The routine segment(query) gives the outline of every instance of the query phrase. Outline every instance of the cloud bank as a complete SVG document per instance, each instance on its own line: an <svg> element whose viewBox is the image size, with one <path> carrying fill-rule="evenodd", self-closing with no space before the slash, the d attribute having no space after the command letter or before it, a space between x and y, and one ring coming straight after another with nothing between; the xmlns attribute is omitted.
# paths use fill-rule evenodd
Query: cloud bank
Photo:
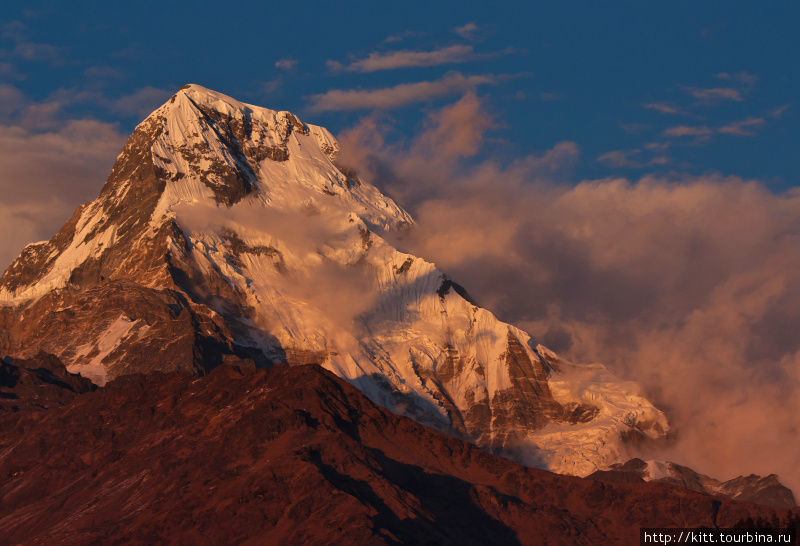
<svg viewBox="0 0 800 546"><path fill-rule="evenodd" d="M381 127L371 117L341 135L347 160L411 211L418 222L413 232L394 242L404 249L432 260L502 319L524 327L546 345L575 361L602 361L623 376L642 382L652 399L668 412L677 432L674 444L647 455L670 459L721 479L749 473L776 473L795 491L800 490L800 443L800 335L800 190L774 194L757 181L730 176L613 178L564 183L580 153L576 144L562 141L544 154L523 157L509 163L493 159L464 161L477 153L492 122L475 94L470 94L431 117L426 128L411 141L385 144Z"/></svg>
<svg viewBox="0 0 800 546"><path fill-rule="evenodd" d="M90 119L63 121L59 119L58 114L63 102L55 98L42 103L32 103L13 87L0 86L0 162L0 231L4 234L0 242L0 269L4 270L27 243L50 238L70 216L79 203L93 199L97 194L125 140L115 125Z"/></svg>

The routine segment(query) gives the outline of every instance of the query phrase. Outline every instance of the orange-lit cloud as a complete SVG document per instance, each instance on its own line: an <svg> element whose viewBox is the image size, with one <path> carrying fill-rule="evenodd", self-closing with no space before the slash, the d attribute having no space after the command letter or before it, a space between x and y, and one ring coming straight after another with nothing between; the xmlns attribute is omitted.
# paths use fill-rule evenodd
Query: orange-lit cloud
<svg viewBox="0 0 800 546"><path fill-rule="evenodd" d="M53 64L59 64L63 62L63 51L59 48L51 44L41 43L32 41L28 38L27 25L20 21L11 21L0 27L0 39L4 40L11 44L9 48L0 51L0 55L12 59L28 61L36 61L47 62Z"/></svg>
<svg viewBox="0 0 800 546"><path fill-rule="evenodd" d="M714 134L714 129L707 126L691 126L681 125L666 129L663 133L664 136L679 137L687 137L707 138Z"/></svg>
<svg viewBox="0 0 800 546"><path fill-rule="evenodd" d="M677 107L670 104L661 102L655 103L647 103L643 105L644 108L654 110L660 113L668 115L689 115L682 109Z"/></svg>
<svg viewBox="0 0 800 546"><path fill-rule="evenodd" d="M298 64L298 60L293 58L284 58L279 60L274 63L274 67L286 70L291 70L295 68Z"/></svg>
<svg viewBox="0 0 800 546"><path fill-rule="evenodd" d="M0 230L4 235L0 244L0 269L4 269L17 256L24 245L30 242L50 238L70 216L76 206L95 197L125 139L115 125L93 120L73 120L66 122L58 120L58 102L31 103L25 97L6 88L0 88L0 118L0 192Z"/></svg>
<svg viewBox="0 0 800 546"><path fill-rule="evenodd" d="M686 87L683 89L698 101L710 103L716 102L724 100L743 101L744 99L742 92L738 89L734 88L708 88Z"/></svg>
<svg viewBox="0 0 800 546"><path fill-rule="evenodd" d="M326 111L358 110L365 109L392 109L416 102L420 102L452 95L463 92L481 85L494 84L508 77L489 74L466 76L457 72L451 72L437 80L400 84L393 87L367 90L355 89L334 89L322 94L312 95L310 99L310 109L317 112Z"/></svg>
<svg viewBox="0 0 800 546"><path fill-rule="evenodd" d="M328 66L333 69L364 73L402 68L417 67L426 67L465 62L478 57L472 46L464 45L454 45L429 51L404 50L387 52L372 52L365 58L355 60L346 65L335 61L328 61Z"/></svg>
<svg viewBox="0 0 800 546"><path fill-rule="evenodd" d="M133 116L142 119L148 115L171 96L171 91L150 86L146 86L131 93L109 101L108 108L113 111L124 115Z"/></svg>
<svg viewBox="0 0 800 546"><path fill-rule="evenodd" d="M665 165L669 163L670 159L663 155L659 155L649 158L643 158L641 149L636 148L627 150L614 150L604 153L597 157L597 161L613 167L619 167L640 168L658 165Z"/></svg>
<svg viewBox="0 0 800 546"><path fill-rule="evenodd" d="M472 22L457 27L452 30L464 39L471 40L475 39L480 29L478 25Z"/></svg>
<svg viewBox="0 0 800 546"><path fill-rule="evenodd" d="M763 126L766 122L765 118L753 117L748 117L746 119L730 123L720 127L719 132L725 134L744 136L751 136L756 134L755 129Z"/></svg>
<svg viewBox="0 0 800 546"><path fill-rule="evenodd" d="M472 95L435 115L413 142L387 144L380 139L381 127L374 120L341 135L350 158L360 160L363 174L409 207L417 222L413 231L395 241L401 248L433 260L501 318L522 325L543 343L578 361L600 361L645 386L652 398L668 412L678 432L675 445L647 455L668 458L721 478L750 473L777 473L789 485L800 491L800 444L795 441L800 430L800 337L800 191L775 194L757 181L724 176L615 178L564 184L580 151L574 143L561 143L549 151L508 162L495 159L465 162L463 157L475 153L490 122Z"/></svg>

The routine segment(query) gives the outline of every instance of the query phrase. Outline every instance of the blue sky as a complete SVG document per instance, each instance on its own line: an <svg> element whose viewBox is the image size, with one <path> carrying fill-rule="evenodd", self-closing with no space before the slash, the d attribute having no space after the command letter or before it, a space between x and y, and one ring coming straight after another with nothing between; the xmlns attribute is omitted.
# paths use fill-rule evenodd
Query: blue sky
<svg viewBox="0 0 800 546"><path fill-rule="evenodd" d="M800 42L795 29L800 9L794 2L540 2L474 3L439 2L367 3L347 2L261 3L228 7L210 2L137 4L12 2L3 9L0 73L2 84L20 92L1 109L8 123L19 122L21 101L61 120L90 118L117 124L120 132L127 134L140 119L183 83L195 82L256 104L298 112L303 119L325 125L336 133L376 110L395 127L399 136L411 133L429 110L456 100L473 86L497 121L487 153L510 159L548 149L561 140L575 142L581 151L574 179L614 176L637 177L644 173L718 173L757 178L778 192L797 184L800 162L797 152ZM332 91L367 91L356 96Z"/></svg>

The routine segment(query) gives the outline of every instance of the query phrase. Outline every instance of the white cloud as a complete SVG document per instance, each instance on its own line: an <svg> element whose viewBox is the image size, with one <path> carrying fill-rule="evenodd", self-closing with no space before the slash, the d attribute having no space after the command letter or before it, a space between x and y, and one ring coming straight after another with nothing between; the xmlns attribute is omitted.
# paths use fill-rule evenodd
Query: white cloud
<svg viewBox="0 0 800 546"><path fill-rule="evenodd" d="M649 158L642 158L643 154L641 149L636 148L627 150L615 150L607 152L597 157L598 162L614 167L642 168L668 164L670 162L669 158L663 155L659 155Z"/></svg>
<svg viewBox="0 0 800 546"><path fill-rule="evenodd" d="M4 234L0 252L0 269L4 269L16 256L24 245L30 242L50 238L68 218L78 204L94 198L102 186L126 138L113 125L93 120L72 120L45 131L32 130L16 125L0 125L0 192L3 196L0 215L0 231Z"/></svg>
<svg viewBox="0 0 800 546"><path fill-rule="evenodd" d="M699 101L705 103L714 103L726 100L736 101L740 102L744 100L743 94L741 90L734 88L722 88L724 87L711 88L684 87L684 90L690 95Z"/></svg>
<svg viewBox="0 0 800 546"><path fill-rule="evenodd" d="M648 103L643 105L644 108L654 110L660 113L668 115L686 115L686 112L679 108L669 104L661 102L655 103Z"/></svg>
<svg viewBox="0 0 800 546"><path fill-rule="evenodd" d="M172 93L168 90L147 86L129 94L120 97L109 102L108 107L113 111L121 114L143 118L148 115L168 99Z"/></svg>
<svg viewBox="0 0 800 546"><path fill-rule="evenodd" d="M393 35L388 36L384 41L384 43L394 43L402 41L414 36L420 35L421 33L411 30L407 30Z"/></svg>
<svg viewBox="0 0 800 546"><path fill-rule="evenodd" d="M372 109L392 109L416 102L426 101L463 92L481 85L494 84L509 76L503 76L490 74L466 76L457 72L451 72L438 80L399 84L393 87L367 90L354 89L344 90L335 89L309 97L311 111L334 111Z"/></svg>
<svg viewBox="0 0 800 546"><path fill-rule="evenodd" d="M755 84L757 80L757 76L753 74L746 71L742 71L734 73L728 73L724 72L716 74L715 77L722 80L727 81L731 81L736 82L745 86L751 86Z"/></svg>
<svg viewBox="0 0 800 546"><path fill-rule="evenodd" d="M343 64L336 61L328 61L329 68L336 71L341 70L366 73L385 70L414 67L426 67L465 62L485 57L485 55L476 54L472 46L466 45L455 45L428 51L403 50L387 52L373 52L363 59L354 60L348 64Z"/></svg>
<svg viewBox="0 0 800 546"><path fill-rule="evenodd" d="M285 70L291 70L295 68L298 64L298 60L291 58L284 58L275 62L274 67Z"/></svg>
<svg viewBox="0 0 800 546"><path fill-rule="evenodd" d="M664 136L677 137L687 137L708 138L715 133L713 128L706 126L694 126L681 125L667 128L663 133Z"/></svg>
<svg viewBox="0 0 800 546"><path fill-rule="evenodd" d="M478 25L473 22L471 22L464 25L454 28L453 31L464 39L471 40L476 38L479 29Z"/></svg>
<svg viewBox="0 0 800 546"><path fill-rule="evenodd" d="M774 108L769 111L767 115L772 118L779 119L783 117L783 116L790 107L789 103L778 107Z"/></svg>
<svg viewBox="0 0 800 546"><path fill-rule="evenodd" d="M27 61L43 61L55 64L60 64L63 60L62 49L50 44L34 42L29 39L27 33L27 26L20 21L11 21L2 27L2 31L0 31L0 37L13 43L10 49L4 50L0 50L0 55L4 55L11 58Z"/></svg>
<svg viewBox="0 0 800 546"><path fill-rule="evenodd" d="M719 132L723 134L742 136L752 136L756 134L755 129L763 126L766 122L765 118L749 117L745 119L727 124L719 128Z"/></svg>

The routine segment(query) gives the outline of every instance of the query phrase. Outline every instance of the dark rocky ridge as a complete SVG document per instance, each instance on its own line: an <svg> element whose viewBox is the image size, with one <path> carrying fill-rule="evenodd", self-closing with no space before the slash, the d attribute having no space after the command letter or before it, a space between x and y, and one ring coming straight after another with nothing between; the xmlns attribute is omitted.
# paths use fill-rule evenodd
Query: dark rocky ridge
<svg viewBox="0 0 800 546"><path fill-rule="evenodd" d="M59 359L53 355L41 352L32 358L26 359L14 359L8 356L0 360L0 414L7 412L18 412L36 409L45 410L63 405L73 400L75 395L92 391L97 388L91 381L76 374L69 373Z"/></svg>
<svg viewBox="0 0 800 546"><path fill-rule="evenodd" d="M129 281L107 280L83 289L65 289L52 292L22 308L0 307L0 330L2 334L2 349L5 354L20 355L63 351L76 339L92 335L99 336L111 321L121 315L147 329L147 336L132 335L121 342L107 357L115 362L109 369L110 378L131 373L168 372L182 370L202 375L222 363L250 359L262 365L270 365L259 354L233 343L234 336L223 319L195 304L181 291L173 289L157 290ZM65 356L72 356L73 349L66 349Z"/></svg>
<svg viewBox="0 0 800 546"><path fill-rule="evenodd" d="M725 481L720 481L697 472L688 467L674 463L664 462L668 475L653 481L673 484L693 490L713 494L722 494L738 500L753 502L777 508L794 508L797 504L792 491L780 483L777 476L773 474L765 477L755 475L741 476ZM626 462L612 465L610 469L593 473L590 477L611 483L620 483L643 482L647 466L646 462L639 459L632 459Z"/></svg>
<svg viewBox="0 0 800 546"><path fill-rule="evenodd" d="M0 418L0 537L13 544L151 544L155 543L246 544L637 544L640 526L677 526L798 525L800 510L776 510L659 483L611 484L526 468L451 437L440 435L406 418L393 415L368 401L358 390L317 366L276 367L269 371L250 371L234 366L222 366L203 379L179 374L123 377L94 392L74 396L73 403L46 411L39 409Z"/></svg>

